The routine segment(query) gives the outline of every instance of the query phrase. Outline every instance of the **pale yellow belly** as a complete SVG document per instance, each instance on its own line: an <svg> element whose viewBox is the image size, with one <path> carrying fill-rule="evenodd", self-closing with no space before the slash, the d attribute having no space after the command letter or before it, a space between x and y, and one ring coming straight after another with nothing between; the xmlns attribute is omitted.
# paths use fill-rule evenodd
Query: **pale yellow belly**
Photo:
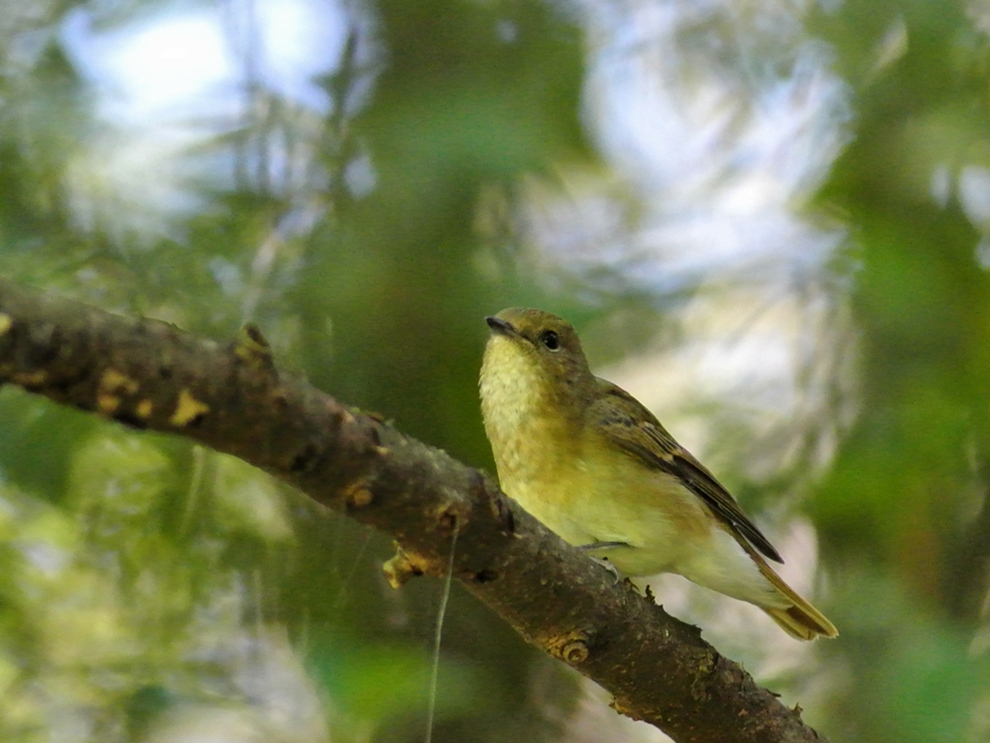
<svg viewBox="0 0 990 743"><path fill-rule="evenodd" d="M762 606L776 606L783 600L738 542L712 515L699 497L665 473L631 462L591 456L571 456L561 461L529 459L514 460L510 467L504 457L499 467L502 489L565 541L577 546L614 542L625 545L588 552L593 556L606 559L627 576L646 576L666 572L677 573L702 586Z"/></svg>
<svg viewBox="0 0 990 743"><path fill-rule="evenodd" d="M621 571L630 575L643 575L676 570L678 562L700 542L706 541L711 528L710 518L700 500L663 472L646 468L620 458L617 465L611 459L583 456L533 469L526 473L506 472L503 478L503 489L543 523L571 544L582 545L605 542L620 542L630 546L611 549L596 556L607 557Z"/></svg>

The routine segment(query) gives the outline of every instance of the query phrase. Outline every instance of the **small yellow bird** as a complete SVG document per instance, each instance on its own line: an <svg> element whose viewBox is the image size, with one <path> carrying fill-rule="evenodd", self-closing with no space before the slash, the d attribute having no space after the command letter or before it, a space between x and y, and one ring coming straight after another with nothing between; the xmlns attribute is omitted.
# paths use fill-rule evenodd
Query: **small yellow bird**
<svg viewBox="0 0 990 743"><path fill-rule="evenodd" d="M775 574L765 558L782 563L780 555L713 475L675 440L643 405L617 386L592 374L574 328L557 316L540 310L512 308L485 319L493 331L486 348L480 378L482 410L502 489L559 536L600 559L608 559L620 572L637 577L671 571L715 591L759 606L792 637L804 640L838 636L834 625Z"/></svg>

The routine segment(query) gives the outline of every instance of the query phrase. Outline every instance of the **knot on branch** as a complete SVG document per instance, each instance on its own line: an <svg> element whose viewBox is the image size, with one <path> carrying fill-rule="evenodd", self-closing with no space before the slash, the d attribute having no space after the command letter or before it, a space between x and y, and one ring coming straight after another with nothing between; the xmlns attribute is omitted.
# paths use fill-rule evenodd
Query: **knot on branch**
<svg viewBox="0 0 990 743"><path fill-rule="evenodd" d="M449 536L460 530L467 522L467 510L462 502L452 502L442 507L439 511L437 517L437 533L444 536Z"/></svg>
<svg viewBox="0 0 990 743"><path fill-rule="evenodd" d="M363 508L369 506L372 502L374 497L370 487L371 478L364 476L354 481L343 488L344 503L348 511Z"/></svg>
<svg viewBox="0 0 990 743"><path fill-rule="evenodd" d="M589 647L590 639L589 634L581 630L575 630L552 640L548 644L548 652L571 665L576 665L586 661L590 653Z"/></svg>
<svg viewBox="0 0 990 743"><path fill-rule="evenodd" d="M382 570L391 588L397 589L401 587L412 578L420 576L427 572L428 561L418 555L407 552L398 546L396 554L383 564Z"/></svg>
<svg viewBox="0 0 990 743"><path fill-rule="evenodd" d="M271 347L259 328L253 323L249 323L241 327L236 337L231 343L231 351L238 360L251 369L267 372L273 379L277 378L277 372Z"/></svg>
<svg viewBox="0 0 990 743"><path fill-rule="evenodd" d="M614 697L609 706L618 713L636 721L641 721L645 718L638 712L638 707L625 697Z"/></svg>

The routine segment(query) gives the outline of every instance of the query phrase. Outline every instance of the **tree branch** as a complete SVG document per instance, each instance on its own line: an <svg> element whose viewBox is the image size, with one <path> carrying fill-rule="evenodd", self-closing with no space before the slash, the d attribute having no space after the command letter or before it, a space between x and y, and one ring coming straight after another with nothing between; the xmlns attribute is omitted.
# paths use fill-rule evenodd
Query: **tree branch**
<svg viewBox="0 0 990 743"><path fill-rule="evenodd" d="M791 743L822 740L770 692L756 685L748 674L701 639L699 630L675 619L555 536L502 494L489 479L438 450L406 436L377 417L349 408L301 380L278 373L266 343L256 329L246 328L238 339L226 345L197 339L163 322L125 318L0 280L0 380L130 426L178 434L236 456L297 487L313 499L392 535L400 546L398 555L386 564L386 573L396 587L413 575L444 573L453 529L459 530L454 576L525 638L612 692L615 710L655 725L679 742Z"/></svg>

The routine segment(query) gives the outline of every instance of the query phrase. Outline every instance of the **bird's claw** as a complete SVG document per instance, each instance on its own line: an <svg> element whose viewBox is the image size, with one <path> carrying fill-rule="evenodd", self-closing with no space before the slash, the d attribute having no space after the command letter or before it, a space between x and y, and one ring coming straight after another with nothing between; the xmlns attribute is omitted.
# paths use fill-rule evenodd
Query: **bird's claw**
<svg viewBox="0 0 990 743"><path fill-rule="evenodd" d="M616 547L629 546L624 542L596 542L584 545L579 545L578 549L584 552L588 552L611 549ZM602 558L592 555L588 555L592 560L610 572L614 578L614 583L619 583L621 576L616 566L606 558Z"/></svg>
<svg viewBox="0 0 990 743"><path fill-rule="evenodd" d="M621 575L615 565L606 558L600 558L588 555L593 561L607 570L614 577L614 584L618 584L621 579Z"/></svg>

